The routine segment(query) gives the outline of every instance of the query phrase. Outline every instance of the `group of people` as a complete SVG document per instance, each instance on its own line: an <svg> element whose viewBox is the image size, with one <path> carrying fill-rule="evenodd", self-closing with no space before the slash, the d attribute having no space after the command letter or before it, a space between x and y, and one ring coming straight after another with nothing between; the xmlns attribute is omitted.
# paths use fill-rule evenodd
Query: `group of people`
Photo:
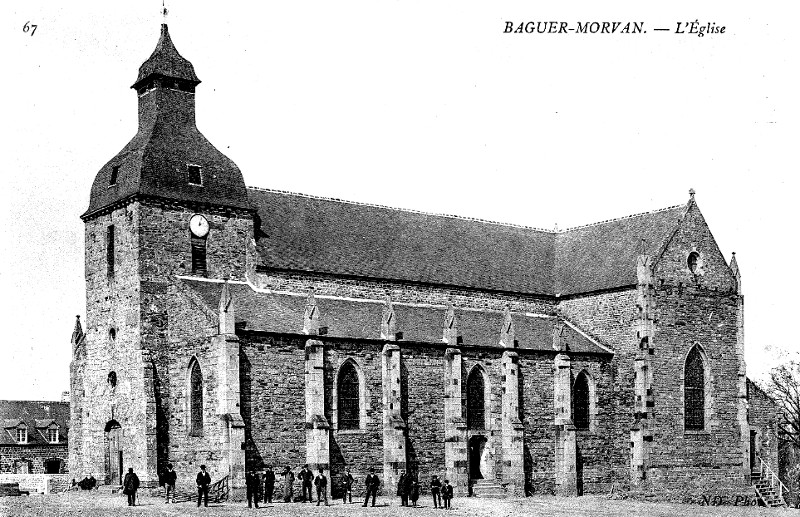
<svg viewBox="0 0 800 517"><path fill-rule="evenodd" d="M321 467L315 476L307 464L297 473L297 477L287 465L281 475L283 482L283 502L299 501L314 503L313 493L315 490L317 507L322 503L329 507L327 492L329 481ZM246 496L249 507L259 508L259 502L272 503L275 490L276 474L269 465L263 470L250 470L245 473ZM398 479L397 494L401 499L401 506L417 506L420 488L416 474L402 471ZM453 496L453 487L446 478L442 484L437 475L433 475L429 485L435 508L450 509ZM177 475L170 462L165 471L159 475L159 484L165 488L166 503L174 503ZM371 502L374 507L381 481L372 467L369 473L364 480L364 508ZM197 507L203 502L207 507L211 480L205 465L201 465L195 481L198 488ZM136 506L136 493L140 484L137 476L130 467L123 481L123 493L128 496L128 506ZM352 503L352 493L356 480L347 468L341 476L342 496L344 504ZM295 480L299 481L301 489L301 498L294 499L294 486Z"/></svg>
<svg viewBox="0 0 800 517"><path fill-rule="evenodd" d="M328 479L322 469L315 475L307 464L296 475L288 466L280 473L283 483L282 498L284 502L314 502L313 492L316 491L316 502L317 506L323 503L329 505L327 492ZM272 503L275 490L276 474L269 465L263 471L257 470L247 471L245 477L248 506L258 508L259 502ZM401 472L398 482L397 493L403 506L417 506L420 488L417 475ZM446 478L443 483L435 474L430 481L430 488L435 508L450 508L453 495L453 487ZM378 491L381 483L374 468L370 468L369 474L364 478L364 500L362 506L375 505ZM343 473L340 480L342 500L344 504L352 503L352 494L356 481L348 468ZM294 489L295 482L299 483L301 495L295 498Z"/></svg>

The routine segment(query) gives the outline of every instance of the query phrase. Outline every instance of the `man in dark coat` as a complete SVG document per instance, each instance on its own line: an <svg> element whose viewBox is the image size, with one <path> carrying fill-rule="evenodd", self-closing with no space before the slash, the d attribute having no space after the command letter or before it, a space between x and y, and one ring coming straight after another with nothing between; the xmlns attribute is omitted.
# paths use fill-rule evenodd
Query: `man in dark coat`
<svg viewBox="0 0 800 517"><path fill-rule="evenodd" d="M260 481L255 472L251 471L247 471L245 476L246 490L246 496L248 505L248 509L253 507L253 502L255 502L255 508L259 509L258 502L258 489L260 485Z"/></svg>
<svg viewBox="0 0 800 517"><path fill-rule="evenodd" d="M407 483L408 477L404 471L401 471L397 484L397 494L401 499L401 506L408 506L408 496Z"/></svg>
<svg viewBox="0 0 800 517"><path fill-rule="evenodd" d="M295 478L294 474L287 465L282 475L284 479L284 502L292 502L293 498L293 485Z"/></svg>
<svg viewBox="0 0 800 517"><path fill-rule="evenodd" d="M140 482L138 476L133 472L133 468L129 468L127 473L124 478L123 483L123 493L128 496L128 506L135 506L136 497L136 493L139 487Z"/></svg>
<svg viewBox="0 0 800 517"><path fill-rule="evenodd" d="M313 498L312 489L314 476L312 471L308 467L308 465L304 465L299 474L299 479L301 483L302 499L304 503L308 501L314 503Z"/></svg>
<svg viewBox="0 0 800 517"><path fill-rule="evenodd" d="M204 506L207 507L208 505L208 500L209 488L211 483L211 479L210 474L206 470L206 465L201 465L200 469L201 469L196 478L196 482L198 489L198 497L197 506L199 507L201 503L201 499L204 499Z"/></svg>
<svg viewBox="0 0 800 517"><path fill-rule="evenodd" d="M380 481L377 475L375 475L375 469L370 467L370 473L365 479L365 485L366 491L365 498L363 506L366 507L368 503L371 494L372 497L372 506L375 506L377 492L380 485Z"/></svg>
<svg viewBox="0 0 800 517"><path fill-rule="evenodd" d="M343 503L346 504L348 503L348 497L351 504L352 502L352 488L354 479L350 472L348 467L342 477L343 497Z"/></svg>
<svg viewBox="0 0 800 517"><path fill-rule="evenodd" d="M449 484L449 480L445 479L444 484L442 488L442 496L444 503L444 509L451 509L451 500L453 497L453 487Z"/></svg>
<svg viewBox="0 0 800 517"><path fill-rule="evenodd" d="M166 503L174 503L175 491L175 486L177 478L177 474L173 469L173 465L170 463L167 464L167 469L162 475L161 480L165 488Z"/></svg>
<svg viewBox="0 0 800 517"><path fill-rule="evenodd" d="M264 481L264 502L272 503L275 481L276 477L274 472L271 467L272 466L267 466L263 477Z"/></svg>
<svg viewBox="0 0 800 517"><path fill-rule="evenodd" d="M442 485L437 475L433 475L430 485L431 494L433 498L434 508L438 508L442 505L441 498L441 489Z"/></svg>
<svg viewBox="0 0 800 517"><path fill-rule="evenodd" d="M319 506L323 498L325 502L325 506L329 506L327 495L327 479L324 473L322 468L320 468L319 473L314 480L314 484L316 488L317 496L317 506Z"/></svg>

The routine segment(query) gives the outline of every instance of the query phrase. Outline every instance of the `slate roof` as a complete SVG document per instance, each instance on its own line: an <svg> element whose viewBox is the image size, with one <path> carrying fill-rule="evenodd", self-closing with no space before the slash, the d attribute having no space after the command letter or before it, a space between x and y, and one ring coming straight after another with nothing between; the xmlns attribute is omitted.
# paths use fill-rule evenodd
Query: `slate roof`
<svg viewBox="0 0 800 517"><path fill-rule="evenodd" d="M56 445L48 443L45 429L54 421L59 427L59 445L67 444L70 414L69 403L52 401L22 401L0 400L0 419L3 423L3 429L0 429L0 445L17 445L15 429L21 421L26 424L28 433L28 444L37 445Z"/></svg>
<svg viewBox="0 0 800 517"><path fill-rule="evenodd" d="M685 204L661 210L571 229L556 235L555 294L563 295L594 291L634 284L637 282L636 261L642 250L642 242L644 238L644 253L656 256L676 228L686 209Z"/></svg>
<svg viewBox="0 0 800 517"><path fill-rule="evenodd" d="M249 188L249 197L259 212L261 236L258 240L260 267L287 270L455 286L549 296L575 294L636 284L636 261L643 238L649 253L657 252L671 235L686 209L684 205L558 232L444 215L437 215L284 192Z"/></svg>
<svg viewBox="0 0 800 517"><path fill-rule="evenodd" d="M144 95L152 97L140 101L139 126L137 133L123 149L99 170L92 185L88 210L82 215L84 219L99 211L135 196L148 196L199 204L230 207L247 211L252 211L242 173L235 163L212 145L196 127L194 116L194 94L158 87ZM166 26L162 24L162 34L154 52L141 68L137 85L148 76L154 74L168 75L198 82L191 64L179 55L170 38ZM188 184L189 164L201 166L202 186ZM116 166L118 171L115 183L111 185L112 172Z"/></svg>
<svg viewBox="0 0 800 517"><path fill-rule="evenodd" d="M186 80L196 85L201 82L194 71L193 65L178 52L173 43L169 34L167 24L162 24L160 37L154 50L149 58L140 66L138 76L136 82L131 88L136 88L149 77L152 75L158 75Z"/></svg>
<svg viewBox="0 0 800 517"><path fill-rule="evenodd" d="M235 318L238 328L255 331L302 334L307 297L294 294L258 291L243 282L230 282L229 287L233 300ZM328 328L327 336L338 338L380 339L381 323L385 302L373 300L366 301L322 296L316 296L316 302L319 313L319 325ZM396 332L402 332L404 342L442 343L445 306L394 303ZM499 346L500 332L504 318L504 312L491 310L455 309L458 332L463 338L463 346ZM512 312L518 349L553 352L552 341L553 328L557 320L552 316ZM179 281L193 292L212 311L217 311L223 283L182 277ZM565 339L571 352L610 354L609 350L566 325L563 339Z"/></svg>
<svg viewBox="0 0 800 517"><path fill-rule="evenodd" d="M495 224L470 219L428 214L273 191L249 189L250 201L257 207L264 236L258 242L262 267L315 272L531 293L551 293L553 288L554 234L525 227Z"/></svg>

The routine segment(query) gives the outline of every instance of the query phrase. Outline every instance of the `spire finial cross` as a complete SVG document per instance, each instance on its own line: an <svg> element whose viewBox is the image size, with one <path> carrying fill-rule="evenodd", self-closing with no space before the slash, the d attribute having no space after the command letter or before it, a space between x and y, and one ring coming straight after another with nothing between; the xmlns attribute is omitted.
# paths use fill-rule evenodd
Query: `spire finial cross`
<svg viewBox="0 0 800 517"><path fill-rule="evenodd" d="M167 22L168 9L166 8L165 3L166 0L162 0L162 7L163 23L166 24Z"/></svg>

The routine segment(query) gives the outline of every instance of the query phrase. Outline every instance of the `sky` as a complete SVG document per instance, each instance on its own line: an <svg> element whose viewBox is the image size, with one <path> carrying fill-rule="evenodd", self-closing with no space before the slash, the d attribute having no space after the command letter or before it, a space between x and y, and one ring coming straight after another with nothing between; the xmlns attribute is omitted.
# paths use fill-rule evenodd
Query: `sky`
<svg viewBox="0 0 800 517"><path fill-rule="evenodd" d="M743 276L747 368L757 380L800 344L787 326L798 314L793 282L799 185L797 165L800 45L793 2L690 2L478 2L466 1L212 2L168 0L170 34L179 52L192 62L202 82L197 89L197 125L210 141L238 164L248 185L545 228L565 228L686 203L690 187L726 259L735 251ZM130 140L137 128L136 94L130 87L157 41L162 20L160 0L122 2L33 0L0 5L0 37L4 69L0 83L2 177L0 241L0 315L6 339L0 370L0 399L57 399L69 386L70 338L76 315L85 315L83 224L79 217L87 207L90 186L96 172ZM586 22L643 21L646 34L504 34L507 21L517 24L529 21ZM725 33L703 36L676 33L677 24L695 21L726 27Z"/></svg>

